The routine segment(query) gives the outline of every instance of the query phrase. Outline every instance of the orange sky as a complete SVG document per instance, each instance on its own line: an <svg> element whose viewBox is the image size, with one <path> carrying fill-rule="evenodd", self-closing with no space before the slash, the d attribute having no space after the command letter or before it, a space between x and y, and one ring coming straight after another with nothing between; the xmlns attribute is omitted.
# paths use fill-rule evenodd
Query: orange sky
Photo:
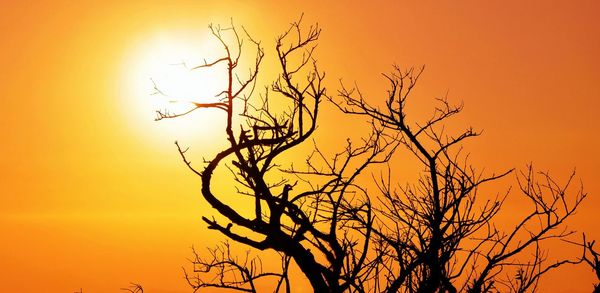
<svg viewBox="0 0 600 293"><path fill-rule="evenodd" d="M388 71L393 63L403 66L426 65L426 70L416 92L413 117L429 112L429 100L449 92L449 99L466 103L459 122L485 131L483 136L467 145L476 165L491 171L524 166L529 162L562 178L575 167L590 196L569 226L600 240L596 209L600 206L599 154L600 119L596 118L600 103L600 2L590 1L440 1L375 1L367 6L366 1L325 2L317 1L270 1L106 1L83 4L72 1L3 1L0 11L0 173L0 292L73 292L83 287L84 292L117 292L131 281L143 283L147 292L188 292L181 272L191 245L205 247L219 240L206 230L199 216L212 213L200 199L199 182L181 163L173 143L176 138L190 146L196 154L213 154L221 136L198 125L207 122L199 115L188 121L152 122L153 113L132 81L146 78L139 66L153 57L153 46L170 41L211 47L206 37L208 23L228 24L230 17L264 42L269 59L274 38L304 11L306 23L319 22L323 30L318 51L320 67L328 73L329 93L335 92L338 79L357 81L368 94L384 94L385 86L380 73ZM545 282L557 292L589 292L593 278L588 268L567 268ZM325 137L334 127L334 109L326 106L318 137ZM581 284L564 284L565 277Z"/></svg>

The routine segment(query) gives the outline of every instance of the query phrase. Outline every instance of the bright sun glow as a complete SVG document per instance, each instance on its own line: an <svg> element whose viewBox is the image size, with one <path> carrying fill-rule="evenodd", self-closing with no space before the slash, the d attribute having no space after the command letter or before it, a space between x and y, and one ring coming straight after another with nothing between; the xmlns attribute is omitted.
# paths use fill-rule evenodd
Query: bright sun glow
<svg viewBox="0 0 600 293"><path fill-rule="evenodd" d="M136 45L126 62L125 75L127 98L125 110L132 120L139 126L137 131L152 132L151 135L177 139L196 136L211 137L220 131L225 120L224 112L216 109L198 109L186 116L154 122L157 110L174 114L183 113L193 108L192 102L214 102L220 99L215 96L225 89L226 83L226 68L222 65L207 69L190 70L195 66L209 62L219 57L223 52L214 39L206 33L190 32L164 32L143 40Z"/></svg>

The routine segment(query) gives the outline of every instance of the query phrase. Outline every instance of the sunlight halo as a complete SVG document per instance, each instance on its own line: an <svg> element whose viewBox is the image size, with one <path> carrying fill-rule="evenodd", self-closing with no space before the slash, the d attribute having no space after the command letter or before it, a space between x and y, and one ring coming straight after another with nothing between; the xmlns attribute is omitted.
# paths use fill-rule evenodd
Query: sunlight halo
<svg viewBox="0 0 600 293"><path fill-rule="evenodd" d="M124 63L124 86L125 92L123 104L124 113L137 131L147 134L155 138L174 140L181 139L191 139L195 137L215 139L223 128L226 113L217 109L198 109L182 117L155 121L157 110L166 111L172 114L183 113L193 108L192 102L215 102L220 99L215 96L226 88L226 69L225 64L206 69L190 70L195 66L220 57L222 49L206 29L195 31L166 31L140 38L130 50Z"/></svg>

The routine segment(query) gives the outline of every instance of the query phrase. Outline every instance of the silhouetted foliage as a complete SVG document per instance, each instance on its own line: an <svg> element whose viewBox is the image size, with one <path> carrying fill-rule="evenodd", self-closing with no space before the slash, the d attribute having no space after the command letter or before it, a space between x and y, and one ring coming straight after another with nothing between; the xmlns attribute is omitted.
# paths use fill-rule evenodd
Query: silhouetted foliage
<svg viewBox="0 0 600 293"><path fill-rule="evenodd" d="M218 96L221 100L211 103L194 103L189 111L182 113L158 112L157 120L178 117L201 108L215 108L223 111L227 122L224 131L228 145L198 169L187 159L186 150L176 144L183 161L201 180L203 197L217 213L217 218L206 215L202 217L210 229L218 231L228 240L258 250L275 250L281 257L281 271L265 272L259 257L233 256L228 242L208 251L204 258L194 251L194 272L185 271L186 278L194 291L216 287L256 293L256 280L271 278L276 292L290 292L293 285L288 274L290 266L297 266L316 292L534 292L541 277L550 270L580 260L566 258L550 262L543 244L554 239L564 239L573 233L566 228L565 221L572 216L586 195L581 187L572 187L573 173L564 184L556 182L548 173L536 172L530 165L525 171L484 174L470 164L461 143L480 134L471 127L453 135L443 125L462 111L462 105L453 105L445 98L441 98L431 117L412 122L406 115L406 104L424 68L403 70L397 67L385 77L390 84L382 106L372 106L357 87L349 88L343 85L336 96L328 95L324 82L325 74L319 70L314 56L321 30L317 25L303 29L298 20L276 39L274 53L279 65L279 73L273 83L257 96L255 86L265 51L244 29L241 35L233 25L227 28L210 26L212 33L223 46L224 56L193 68L199 71L223 63L227 65L227 86ZM328 155L315 143L313 151L302 168L280 166L282 155L307 142L315 132L322 101L329 101L343 112L369 121L371 131L364 139L357 141L348 140L338 154ZM520 216L512 228L505 229L497 226L496 219L510 196L508 191L491 195L480 191L482 186L516 172L518 195L529 203L528 212ZM419 161L421 170L417 182L404 184L393 180L391 159L406 153ZM223 195L214 189L215 171L219 166L229 168L231 177L229 181L236 184L237 192ZM249 72L238 68L245 39L253 48L255 61ZM234 209L225 202L226 198L252 202L251 214ZM586 242L584 258L597 271L597 253ZM361 182L379 169L371 189ZM227 44L225 33L233 38L233 44ZM238 125L233 125L237 114L242 121Z"/></svg>

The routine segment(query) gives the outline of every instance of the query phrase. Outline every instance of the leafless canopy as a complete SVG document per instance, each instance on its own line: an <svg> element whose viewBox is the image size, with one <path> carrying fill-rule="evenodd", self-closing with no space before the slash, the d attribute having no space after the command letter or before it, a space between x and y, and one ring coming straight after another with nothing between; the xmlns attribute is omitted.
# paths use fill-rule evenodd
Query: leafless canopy
<svg viewBox="0 0 600 293"><path fill-rule="evenodd" d="M216 287L256 293L258 280L273 279L275 292L292 290L288 270L291 265L297 266L316 292L493 292L500 291L521 292L534 291L541 276L562 265L579 261L566 258L548 264L544 243L553 239L562 239L570 235L564 224L586 196L582 188L571 188L573 176L564 184L557 183L549 174L535 172L532 167L516 174L519 196L529 202L530 208L511 229L497 228L495 219L502 209L510 193L480 194L480 188L490 182L508 176L512 170L495 174L485 174L472 167L462 146L463 142L479 135L472 127L455 134L448 133L443 124L461 112L463 105L454 105L443 97L430 118L419 121L409 121L405 107L424 68L403 70L398 67L384 76L390 84L382 107L372 106L358 87L348 88L342 84L336 98L327 95L324 83L325 74L318 69L314 53L321 30L317 25L302 28L301 19L276 38L274 51L280 71L273 82L259 96L255 92L257 78L265 53L264 48L243 29L243 35L233 26L226 28L210 26L213 36L222 44L223 56L192 68L202 70L224 63L227 71L227 86L218 96L221 101L213 103L195 103L192 109L183 113L158 113L157 120L178 117L201 108L221 109L227 122L224 131L228 145L199 169L188 160L185 150L176 143L184 163L201 178L203 197L219 216L202 218L209 228L219 232L231 241L259 251L274 250L281 256L281 271L264 271L259 257L234 257L228 242L211 250L205 258L194 252L194 272L184 271L189 284L196 290ZM316 143L303 168L284 168L277 163L283 153L307 142L316 129L322 100L330 101L345 113L363 118L371 123L371 132L361 141L347 141L338 154L328 155ZM402 184L393 179L390 160L406 149L422 166L417 182ZM237 185L237 193L227 194L216 190L214 172L219 167L229 168L232 182ZM246 41L255 53L253 66L246 75L237 69ZM389 169L374 179L374 188L368 189L358 181L376 165ZM252 204L252 214L245 214L225 203L226 198L244 200ZM588 255L596 257L592 245L586 245L585 259L592 263ZM227 41L226 35L233 38L233 44ZM234 117L242 119L238 127Z"/></svg>

